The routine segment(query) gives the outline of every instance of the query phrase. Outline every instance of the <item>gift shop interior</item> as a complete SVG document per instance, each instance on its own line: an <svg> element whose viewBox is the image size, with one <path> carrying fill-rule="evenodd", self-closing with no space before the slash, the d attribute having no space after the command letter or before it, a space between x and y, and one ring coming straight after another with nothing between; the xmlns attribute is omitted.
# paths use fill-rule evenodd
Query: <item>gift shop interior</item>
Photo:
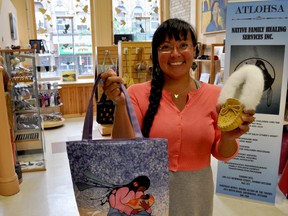
<svg viewBox="0 0 288 216"><path fill-rule="evenodd" d="M77 207L66 149L66 141L82 140L83 124L96 75L112 67L124 80L126 87L151 80L152 67L151 52L151 43L154 32L161 23L169 18L180 18L195 26L198 41L195 51L194 65L190 72L194 79L210 84L223 86L225 79L225 52L227 39L226 22L228 3L240 3L248 1L230 0L221 1L205 0L198 1L194 0L81 0L0 0L0 21L1 25L0 38L0 116L1 120L0 129L0 216L18 215L23 216L80 215ZM255 190L245 193L237 191L242 195L236 196L217 192L217 181L218 161L211 156L211 163L215 188L213 216L263 215L276 216L288 215L288 103L286 98L286 103L280 104L279 111L284 113L280 131L281 137L275 145L279 145L279 154L273 162L277 168L275 191L275 200L268 202L248 198ZM113 122L113 115L101 120L96 122L96 117L100 119L100 102L104 103L101 81L94 99L93 139L110 139ZM275 74L270 69L271 64L264 59L257 58L257 63L268 66L262 70L268 73L268 90L266 90L267 104L272 103L273 88L277 90L282 82L274 82ZM210 8L218 2L218 24L210 25L214 11ZM248 186L249 178L242 177L243 187ZM281 188L277 185L281 178L284 183ZM257 155L251 152L255 157L249 160L257 160ZM263 174L263 183L265 179L270 177ZM94 212L93 215L101 215Z"/></svg>

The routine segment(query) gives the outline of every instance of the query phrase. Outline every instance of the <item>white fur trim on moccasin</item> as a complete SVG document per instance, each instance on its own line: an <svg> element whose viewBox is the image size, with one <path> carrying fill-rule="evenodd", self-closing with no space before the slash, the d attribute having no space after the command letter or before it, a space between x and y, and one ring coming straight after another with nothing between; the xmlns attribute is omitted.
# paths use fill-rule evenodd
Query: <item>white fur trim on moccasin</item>
<svg viewBox="0 0 288 216"><path fill-rule="evenodd" d="M220 111L218 119L218 127L223 131L228 131L233 130L243 123L241 117L244 109L250 110L255 110L261 99L263 93L264 87L264 78L261 69L254 65L245 65L240 68L231 74L225 83L221 91L218 99L218 103L222 105L221 111Z"/></svg>
<svg viewBox="0 0 288 216"><path fill-rule="evenodd" d="M239 100L243 104L245 109L255 109L259 103L263 93L264 87L264 78L261 69L254 65L247 64L243 66L231 74L225 83L220 93L218 100L218 104L224 104L228 98L235 98Z"/></svg>

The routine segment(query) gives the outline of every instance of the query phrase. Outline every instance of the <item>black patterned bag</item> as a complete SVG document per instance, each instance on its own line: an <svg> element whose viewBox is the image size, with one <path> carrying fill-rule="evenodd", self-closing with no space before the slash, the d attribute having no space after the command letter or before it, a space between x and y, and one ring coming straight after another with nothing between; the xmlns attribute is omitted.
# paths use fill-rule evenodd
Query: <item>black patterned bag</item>
<svg viewBox="0 0 288 216"><path fill-rule="evenodd" d="M112 100L106 100L106 96L104 92L103 93L101 97L99 102L97 102L97 107L96 120L98 124L113 124L114 118L114 114L115 106Z"/></svg>
<svg viewBox="0 0 288 216"><path fill-rule="evenodd" d="M100 101L97 102L97 107L96 122L99 124L113 124L114 118L114 114L115 106L112 100L107 100L106 97L105 93L103 92L101 96ZM106 71L110 68L112 68L115 72L117 69L117 67L115 65L111 55L110 54L109 50L106 50L105 53L102 64L102 67L100 73L102 73ZM110 60L109 65L107 65L106 59L108 56ZM96 102L97 100L97 94L95 94L96 98Z"/></svg>

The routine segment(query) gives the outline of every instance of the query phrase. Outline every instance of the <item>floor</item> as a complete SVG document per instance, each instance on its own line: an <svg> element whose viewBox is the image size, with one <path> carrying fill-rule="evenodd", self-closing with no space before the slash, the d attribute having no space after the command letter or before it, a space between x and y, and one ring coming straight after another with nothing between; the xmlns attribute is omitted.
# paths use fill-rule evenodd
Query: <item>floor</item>
<svg viewBox="0 0 288 216"><path fill-rule="evenodd" d="M66 156L64 141L81 140L83 117L71 118L66 119L65 124L58 128L44 130L46 151L45 157L47 171L32 172L23 174L23 181L20 185L20 192L15 195L7 197L0 196L0 216L62 216L79 216L72 186L67 155ZM233 197L216 194L214 197L214 216L288 216L288 200L278 190L277 193L275 205L246 200ZM96 126L93 130L93 138L110 138L106 136L102 137ZM212 167L214 174L214 179L216 179L217 167L217 161L212 159Z"/></svg>

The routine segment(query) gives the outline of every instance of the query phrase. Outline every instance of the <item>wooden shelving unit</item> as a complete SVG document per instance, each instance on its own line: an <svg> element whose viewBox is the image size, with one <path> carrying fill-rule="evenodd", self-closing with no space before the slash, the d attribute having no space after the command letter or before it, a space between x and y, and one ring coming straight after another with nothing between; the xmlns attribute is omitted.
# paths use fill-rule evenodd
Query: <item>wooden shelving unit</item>
<svg viewBox="0 0 288 216"><path fill-rule="evenodd" d="M195 72L195 78L199 80L203 71L203 68L205 64L209 66L209 79L208 83L213 84L214 84L215 79L216 75L216 71L218 68L220 73L220 62L219 58L217 61L215 58L215 48L218 47L224 47L224 44L220 43L217 43L209 45L204 45L205 49L204 47L205 50L201 51L206 53L209 55L209 59L195 59L194 61L196 62L197 66L197 68Z"/></svg>

